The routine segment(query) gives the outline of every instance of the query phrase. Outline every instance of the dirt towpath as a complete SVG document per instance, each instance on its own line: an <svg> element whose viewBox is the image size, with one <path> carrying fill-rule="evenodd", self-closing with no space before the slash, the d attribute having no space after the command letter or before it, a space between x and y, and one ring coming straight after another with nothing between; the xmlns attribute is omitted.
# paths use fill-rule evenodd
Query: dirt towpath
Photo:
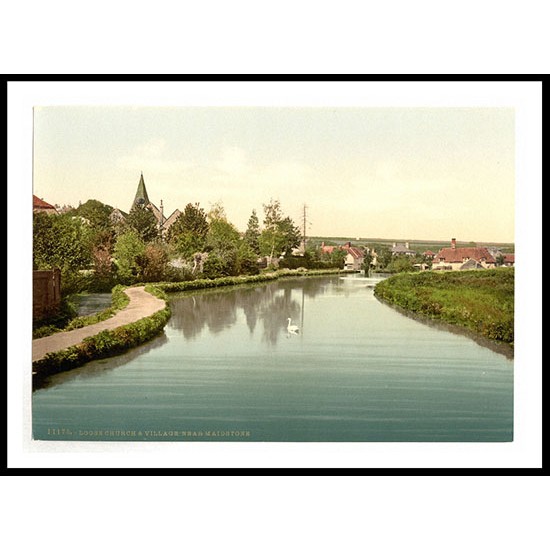
<svg viewBox="0 0 550 550"><path fill-rule="evenodd" d="M130 299L129 304L110 318L95 324L70 331L57 333L43 338L33 340L32 347L32 362L42 359L47 353L59 351L78 344L85 338L95 335L104 330L110 330L134 322L151 315L165 307L165 302L145 291L143 287L132 287L124 290Z"/></svg>

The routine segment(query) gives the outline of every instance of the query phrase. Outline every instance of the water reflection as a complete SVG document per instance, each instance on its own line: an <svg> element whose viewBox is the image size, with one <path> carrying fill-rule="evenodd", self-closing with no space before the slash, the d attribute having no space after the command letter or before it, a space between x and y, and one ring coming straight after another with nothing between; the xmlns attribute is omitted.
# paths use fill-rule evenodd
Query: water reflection
<svg viewBox="0 0 550 550"><path fill-rule="evenodd" d="M206 329L214 334L218 333L234 325L242 312L251 336L260 328L262 341L274 346L282 334L286 334L287 318L300 319L302 330L305 322L304 297L312 299L326 292L326 279L290 279L259 286L211 290L175 295L171 298L172 317L169 323L170 327L181 331L186 339L194 339ZM338 285L338 279L334 277L333 282Z"/></svg>

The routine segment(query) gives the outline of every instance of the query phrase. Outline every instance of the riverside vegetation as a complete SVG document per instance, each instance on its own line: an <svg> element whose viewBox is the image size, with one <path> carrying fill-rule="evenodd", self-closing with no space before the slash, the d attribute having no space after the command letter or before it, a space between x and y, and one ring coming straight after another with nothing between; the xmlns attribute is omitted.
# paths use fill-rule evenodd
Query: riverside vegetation
<svg viewBox="0 0 550 550"><path fill-rule="evenodd" d="M501 267L497 269L448 272L436 272L404 273L395 275L377 284L374 291L376 297L385 302L395 305L419 315L433 319L438 319L451 324L461 326L494 341L504 342L513 347L514 339L514 268Z"/></svg>
<svg viewBox="0 0 550 550"><path fill-rule="evenodd" d="M145 290L166 302L165 308L150 316L112 330L105 330L93 336L86 338L79 344L60 351L47 354L44 358L33 363L33 369L36 374L35 382L39 382L43 377L75 368L93 360L120 354L151 339L162 331L171 314L166 292L176 292L265 282L275 280L281 277L327 275L340 273L340 269L312 270L301 269L295 270L283 269L273 272L248 276L223 277L216 279L200 279L175 283L151 283L145 285ZM110 317L129 302L122 286L118 286L113 289L113 306L97 314L83 318L81 326L86 326ZM121 295L126 297L126 301L122 300ZM72 326L72 329L80 327Z"/></svg>
<svg viewBox="0 0 550 550"><path fill-rule="evenodd" d="M92 360L108 357L122 353L149 340L157 334L161 332L171 315L170 308L163 291L150 285L146 285L144 289L157 297L166 301L165 308L150 316L112 330L104 330L95 335L86 338L79 344L56 352L48 353L43 359L33 362L33 370L36 375L35 382L46 376L72 369Z"/></svg>

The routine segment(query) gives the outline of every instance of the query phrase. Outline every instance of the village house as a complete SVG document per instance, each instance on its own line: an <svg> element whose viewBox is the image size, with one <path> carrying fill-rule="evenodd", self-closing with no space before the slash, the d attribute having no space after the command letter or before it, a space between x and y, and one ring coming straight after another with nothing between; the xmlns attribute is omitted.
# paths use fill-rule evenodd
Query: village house
<svg viewBox="0 0 550 550"><path fill-rule="evenodd" d="M58 213L57 209L52 205L48 203L34 195L33 196L33 213L59 214Z"/></svg>
<svg viewBox="0 0 550 550"><path fill-rule="evenodd" d="M409 243L407 242L403 244L394 242L391 249L391 252L393 256L403 255L408 256L415 256L416 254L417 253L409 248Z"/></svg>
<svg viewBox="0 0 550 550"><path fill-rule="evenodd" d="M496 264L495 259L485 247L472 247L456 248L456 238L451 239L451 248L442 248L434 258L432 266L432 270L457 270L494 268Z"/></svg>
<svg viewBox="0 0 550 550"><path fill-rule="evenodd" d="M515 264L515 254L503 254L503 264L501 265L508 267L513 267Z"/></svg>
<svg viewBox="0 0 550 550"><path fill-rule="evenodd" d="M361 270L365 255L363 251L359 248L351 246L350 241L344 245L340 248L347 254L344 260L344 270L359 271Z"/></svg>
<svg viewBox="0 0 550 550"><path fill-rule="evenodd" d="M326 245L323 241L321 244L320 250L322 254L331 254L336 249L343 250L346 254L344 261L344 270L353 271L360 271L365 257L364 251L360 248L351 246L351 242L348 242L341 246ZM371 252L368 248L366 252ZM374 251L373 254L375 257Z"/></svg>
<svg viewBox="0 0 550 550"><path fill-rule="evenodd" d="M109 217L111 223L116 225L116 224L124 222L127 214L119 209L118 208L114 208L110 214Z"/></svg>

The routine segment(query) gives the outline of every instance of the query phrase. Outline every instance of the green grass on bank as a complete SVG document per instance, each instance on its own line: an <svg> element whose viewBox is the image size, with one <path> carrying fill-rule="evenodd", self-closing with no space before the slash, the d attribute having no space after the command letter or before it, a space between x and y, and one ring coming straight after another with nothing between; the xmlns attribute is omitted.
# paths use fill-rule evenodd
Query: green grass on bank
<svg viewBox="0 0 550 550"><path fill-rule="evenodd" d="M165 282L151 283L151 286L159 288L168 293L192 290L200 290L204 289L255 283L268 282L284 277L300 277L330 275L336 275L342 272L338 269L310 269L299 268L297 269L282 269L275 271L266 272L256 275L231 276L212 279L197 279L189 281L177 282Z"/></svg>
<svg viewBox="0 0 550 550"><path fill-rule="evenodd" d="M454 325L462 326L492 340L513 344L514 340L514 268L502 268L496 269L449 272L434 272L404 273L393 276L377 284L374 292L379 299L423 316L444 321Z"/></svg>
<svg viewBox="0 0 550 550"><path fill-rule="evenodd" d="M115 315L120 310L124 308L129 303L129 299L124 291L124 287L120 285L116 285L112 290L112 299L111 306L99 312L86 316L76 317L71 320L63 327L57 327L53 325L46 325L34 330L33 331L33 339L45 337L58 332L65 332L91 325L105 320Z"/></svg>
<svg viewBox="0 0 550 550"><path fill-rule="evenodd" d="M171 314L166 292L175 292L262 282L275 280L281 277L302 276L333 275L340 273L339 269L323 270L307 270L303 269L293 270L286 269L252 276L229 277L214 279L201 279L176 283L148 283L144 286L146 291L166 302L164 309L150 316L124 326L110 330L106 330L85 339L79 344L60 351L47 354L44 358L33 363L35 375L32 382L38 388L45 377L77 367L95 359L117 355L146 342L162 331ZM125 306L127 302L120 301L122 294L128 299L122 287L114 287L113 292L113 300L114 306L121 308ZM98 322L111 308L97 315ZM92 316L88 316L85 321L86 325L91 324Z"/></svg>

